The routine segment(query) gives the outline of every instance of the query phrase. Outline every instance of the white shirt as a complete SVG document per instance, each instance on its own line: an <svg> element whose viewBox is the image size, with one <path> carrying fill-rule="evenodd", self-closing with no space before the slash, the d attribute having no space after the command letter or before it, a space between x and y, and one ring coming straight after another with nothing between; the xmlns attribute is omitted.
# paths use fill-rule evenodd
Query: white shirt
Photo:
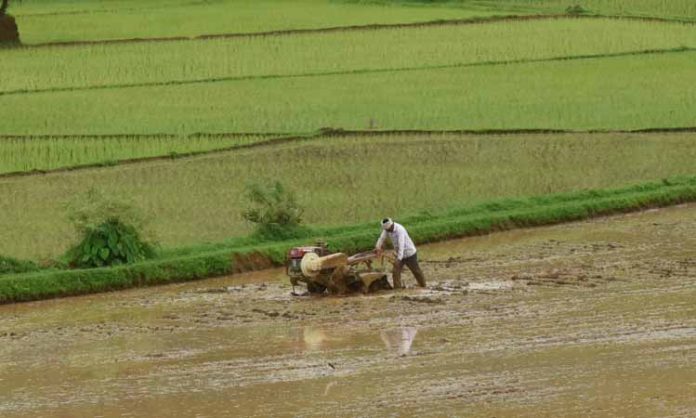
<svg viewBox="0 0 696 418"><path fill-rule="evenodd" d="M417 250L406 229L401 225L395 222L394 225L393 232L390 232L383 230L376 244L376 249L381 249L387 237L389 237L397 254L397 259L400 260L413 256Z"/></svg>

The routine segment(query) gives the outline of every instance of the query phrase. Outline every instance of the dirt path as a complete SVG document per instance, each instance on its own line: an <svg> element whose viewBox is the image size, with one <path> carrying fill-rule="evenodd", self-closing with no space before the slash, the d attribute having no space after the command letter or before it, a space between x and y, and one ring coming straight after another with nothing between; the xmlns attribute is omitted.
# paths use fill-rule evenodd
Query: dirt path
<svg viewBox="0 0 696 418"><path fill-rule="evenodd" d="M341 298L292 297L281 270L199 282L86 297L0 307L0 416L53 417L118 416L140 417L291 416L625 416L696 417L696 205L545 228L514 231L420 248L430 289Z"/></svg>

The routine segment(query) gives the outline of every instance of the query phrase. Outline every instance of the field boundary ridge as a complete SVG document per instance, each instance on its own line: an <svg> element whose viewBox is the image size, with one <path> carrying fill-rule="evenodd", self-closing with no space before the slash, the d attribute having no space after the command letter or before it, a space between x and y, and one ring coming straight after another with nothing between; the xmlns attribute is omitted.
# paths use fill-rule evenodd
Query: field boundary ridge
<svg viewBox="0 0 696 418"><path fill-rule="evenodd" d="M201 279L269 268L283 265L287 251L293 247L320 239L328 242L332 250L350 253L372 249L379 230L375 223L343 227L311 229L305 237L283 242L255 241L249 238L217 244L168 250L156 259L132 265L84 270L47 270L29 273L0 276L0 303L11 303L103 292ZM438 214L426 213L398 218L401 222L408 225L410 233L416 243L421 244L514 229L556 224L596 217L692 202L696 202L696 176L674 178L617 189L589 190L519 199L501 199L470 207L455 208Z"/></svg>

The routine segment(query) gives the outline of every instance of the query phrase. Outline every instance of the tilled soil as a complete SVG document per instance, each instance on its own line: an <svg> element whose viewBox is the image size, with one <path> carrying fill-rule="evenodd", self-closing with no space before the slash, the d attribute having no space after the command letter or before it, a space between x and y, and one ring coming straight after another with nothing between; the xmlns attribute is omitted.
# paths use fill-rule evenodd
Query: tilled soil
<svg viewBox="0 0 696 418"><path fill-rule="evenodd" d="M514 231L421 247L419 253L429 288L347 297L295 297L281 269L198 282L91 296L0 307L0 416L52 417L271 416L627 416L696 417L696 204L552 227Z"/></svg>

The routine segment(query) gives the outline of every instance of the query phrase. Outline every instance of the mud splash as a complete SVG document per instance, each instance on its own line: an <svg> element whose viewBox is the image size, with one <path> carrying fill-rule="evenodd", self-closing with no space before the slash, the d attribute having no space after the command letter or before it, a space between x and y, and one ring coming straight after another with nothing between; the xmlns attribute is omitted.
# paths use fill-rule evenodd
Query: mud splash
<svg viewBox="0 0 696 418"><path fill-rule="evenodd" d="M0 307L0 414L4 417L73 416L357 416L695 416L696 343L696 205L557 226L513 231L420 247L429 288L346 297L294 297L281 269L162 287Z"/></svg>

